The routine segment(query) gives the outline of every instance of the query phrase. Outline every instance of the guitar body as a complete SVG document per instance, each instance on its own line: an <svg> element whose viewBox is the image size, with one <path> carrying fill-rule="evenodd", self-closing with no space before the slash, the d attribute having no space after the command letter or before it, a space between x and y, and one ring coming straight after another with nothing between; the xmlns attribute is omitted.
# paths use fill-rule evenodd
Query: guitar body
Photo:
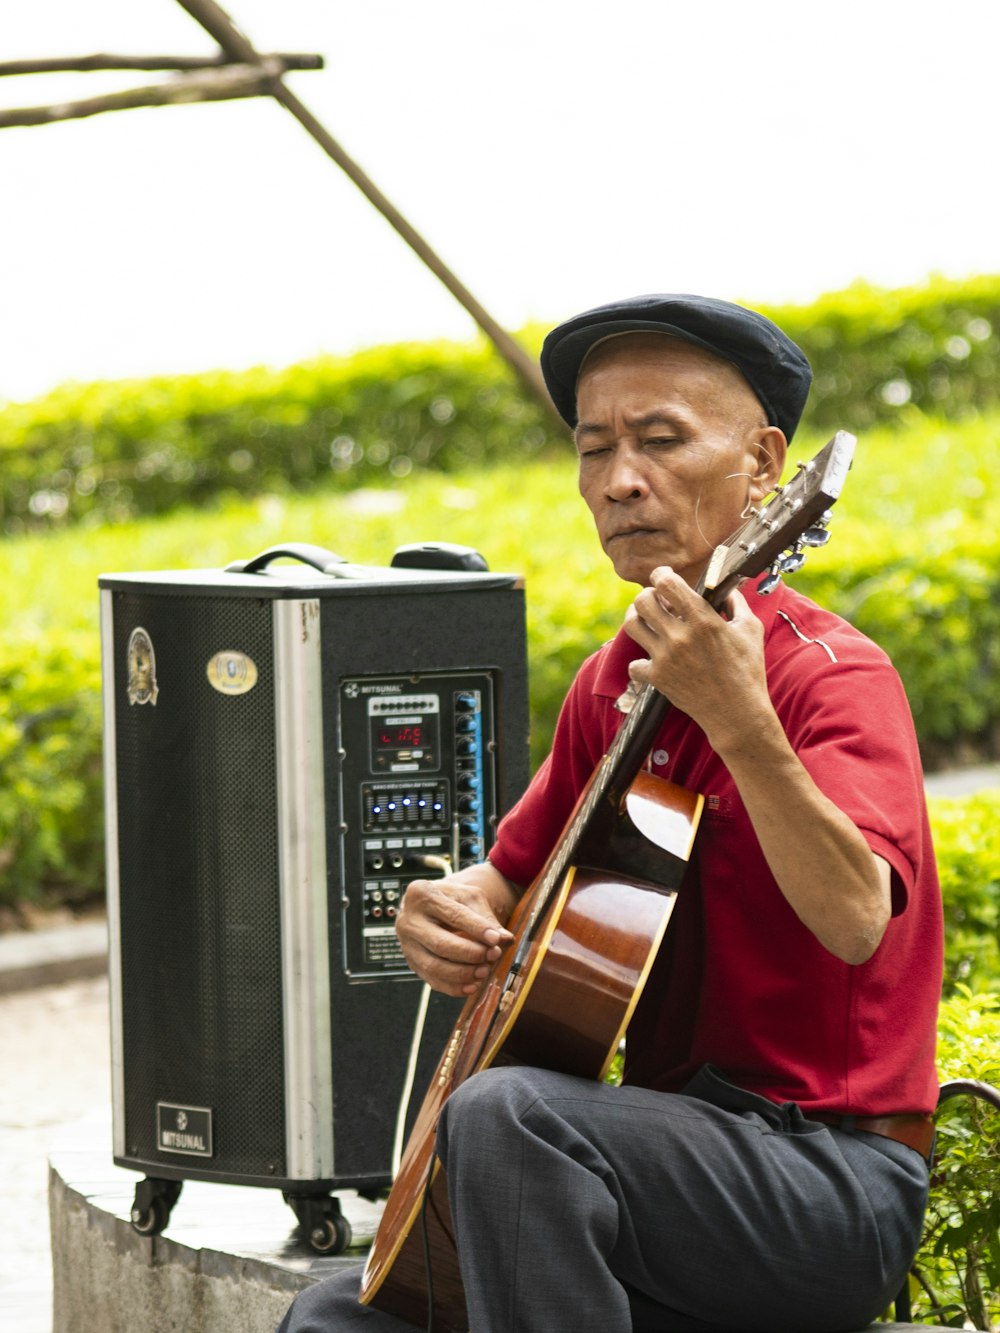
<svg viewBox="0 0 1000 1333"><path fill-rule="evenodd" d="M602 868L571 867L549 899L539 907L545 872L521 901L509 925L514 937L481 992L467 1001L427 1093L400 1164L362 1279L361 1300L425 1327L428 1314L428 1263L433 1294L433 1327L443 1333L468 1333L468 1323L447 1197L447 1181L433 1154L438 1121L449 1095L471 1075L495 1065L536 1065L599 1081L606 1075L628 1024L669 920L701 810L702 798L642 772L625 802L644 818L645 832L673 842L675 850L660 849L669 875L654 883Z"/></svg>

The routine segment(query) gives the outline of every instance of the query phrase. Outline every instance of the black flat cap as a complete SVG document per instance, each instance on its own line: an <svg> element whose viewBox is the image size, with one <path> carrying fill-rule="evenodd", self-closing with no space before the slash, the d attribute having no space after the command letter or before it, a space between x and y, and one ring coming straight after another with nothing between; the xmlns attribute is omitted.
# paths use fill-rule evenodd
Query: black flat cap
<svg viewBox="0 0 1000 1333"><path fill-rule="evenodd" d="M576 387L581 366L589 350L597 343L613 335L627 332L656 331L679 337L704 348L739 368L768 414L769 423L778 426L790 440L805 406L812 378L810 365L802 350L769 319L747 308L714 298L683 294L654 294L631 298L589 310L557 326L545 339L541 354L541 370L556 409L571 428L577 424Z"/></svg>

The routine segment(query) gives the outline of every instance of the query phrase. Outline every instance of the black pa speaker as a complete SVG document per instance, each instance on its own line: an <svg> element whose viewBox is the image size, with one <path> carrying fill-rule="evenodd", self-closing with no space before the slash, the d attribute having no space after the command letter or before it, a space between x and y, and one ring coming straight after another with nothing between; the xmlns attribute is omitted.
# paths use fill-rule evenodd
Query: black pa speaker
<svg viewBox="0 0 1000 1333"><path fill-rule="evenodd" d="M359 567L312 546L281 547L221 571L105 574L101 589L115 1163L147 1173L136 1192L133 1223L140 1232L160 1231L186 1178L281 1188L317 1250L337 1253L350 1234L330 1190L349 1187L373 1195L390 1183L395 1156L454 1023L459 1003L427 991L405 966L392 925L407 883L481 861L500 818L528 781L528 708L523 586L517 576L490 572L476 553L434 545L402 549L389 567ZM281 554L307 563L274 565Z"/></svg>

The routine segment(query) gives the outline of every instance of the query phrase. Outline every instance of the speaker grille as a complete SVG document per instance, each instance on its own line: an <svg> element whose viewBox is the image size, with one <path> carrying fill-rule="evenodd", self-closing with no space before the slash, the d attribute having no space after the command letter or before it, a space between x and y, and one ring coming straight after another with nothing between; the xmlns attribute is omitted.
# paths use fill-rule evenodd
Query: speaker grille
<svg viewBox="0 0 1000 1333"><path fill-rule="evenodd" d="M280 921L271 603L263 600L185 595L114 592L114 632L122 951L123 1037L126 1157L249 1178L284 1175L285 1140ZM158 1150L155 1106L161 1102L212 1109L214 1154L203 1160ZM147 631L154 651L158 693L155 705L128 703L126 664L130 634L139 625ZM209 684L206 669L214 654L237 649L254 660L259 679L246 695L223 695Z"/></svg>

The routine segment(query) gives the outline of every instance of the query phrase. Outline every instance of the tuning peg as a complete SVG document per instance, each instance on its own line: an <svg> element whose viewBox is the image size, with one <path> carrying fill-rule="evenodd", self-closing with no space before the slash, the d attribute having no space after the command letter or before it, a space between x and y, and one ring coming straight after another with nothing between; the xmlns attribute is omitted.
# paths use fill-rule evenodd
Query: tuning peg
<svg viewBox="0 0 1000 1333"><path fill-rule="evenodd" d="M799 571L805 563L806 557L804 552L797 548L781 560L781 573L794 573Z"/></svg>
<svg viewBox="0 0 1000 1333"><path fill-rule="evenodd" d="M782 559L779 557L771 566L768 573L758 586L757 591L759 595L768 595L774 591L781 582L782 566Z"/></svg>
<svg viewBox="0 0 1000 1333"><path fill-rule="evenodd" d="M822 527L814 526L805 530L802 534L800 540L802 545L813 548L825 546L828 542L830 538L830 534L828 530Z"/></svg>

